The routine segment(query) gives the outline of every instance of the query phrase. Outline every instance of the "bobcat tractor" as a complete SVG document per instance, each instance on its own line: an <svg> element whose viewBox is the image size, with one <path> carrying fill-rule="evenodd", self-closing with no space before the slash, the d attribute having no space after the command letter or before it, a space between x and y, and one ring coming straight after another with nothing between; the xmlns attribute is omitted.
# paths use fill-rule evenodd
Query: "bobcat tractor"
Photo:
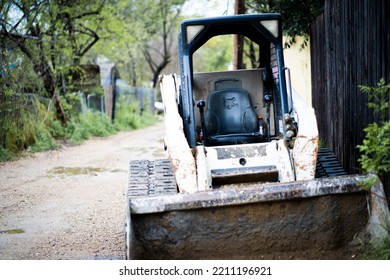
<svg viewBox="0 0 390 280"><path fill-rule="evenodd" d="M319 148L319 138L314 109L303 102L291 87L289 69L284 66L281 16L277 14L251 14L186 20L182 22L178 38L180 73L160 76L160 86L164 107L166 160L136 160L130 162L126 195L125 247L127 259L203 259L320 258L324 259L343 258L356 246L381 234L382 230L381 224L388 216L388 208L384 200L378 198L384 193L380 181L375 188L375 195L362 189L359 185L369 175L347 175L330 149ZM231 34L241 35L255 44L259 53L258 66L253 69L232 70L208 72L194 72L194 53L213 37Z"/></svg>

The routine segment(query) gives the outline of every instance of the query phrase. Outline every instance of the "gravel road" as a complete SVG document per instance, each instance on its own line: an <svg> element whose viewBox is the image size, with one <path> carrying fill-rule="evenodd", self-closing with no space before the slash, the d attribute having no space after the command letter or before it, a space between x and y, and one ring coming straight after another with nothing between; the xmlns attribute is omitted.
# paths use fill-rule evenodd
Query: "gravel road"
<svg viewBox="0 0 390 280"><path fill-rule="evenodd" d="M124 259L124 232L123 228L125 199L124 194L127 178L127 166L130 159L153 159L166 157L163 148L164 126L162 121L153 126L130 132L125 132L106 138L94 138L79 146L64 146L57 150L48 152L35 154L16 161L0 164L0 259L7 260L36 259L55 260L60 259L77 260L100 259Z"/></svg>

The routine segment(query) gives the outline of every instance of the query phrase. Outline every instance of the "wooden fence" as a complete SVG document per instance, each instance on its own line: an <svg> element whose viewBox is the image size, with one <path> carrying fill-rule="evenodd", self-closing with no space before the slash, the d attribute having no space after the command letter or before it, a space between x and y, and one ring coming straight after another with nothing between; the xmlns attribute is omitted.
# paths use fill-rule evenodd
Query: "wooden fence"
<svg viewBox="0 0 390 280"><path fill-rule="evenodd" d="M333 150L349 173L358 173L360 170L358 161L359 153L356 146L362 143L364 136L364 128L370 123L376 120L371 111L367 107L367 96L360 91L359 85L374 86L383 77L390 84L390 0L325 0L324 11L312 25L311 46L312 87L313 105L317 114L320 136L324 143ZM390 197L390 176L386 176L384 180L387 195Z"/></svg>

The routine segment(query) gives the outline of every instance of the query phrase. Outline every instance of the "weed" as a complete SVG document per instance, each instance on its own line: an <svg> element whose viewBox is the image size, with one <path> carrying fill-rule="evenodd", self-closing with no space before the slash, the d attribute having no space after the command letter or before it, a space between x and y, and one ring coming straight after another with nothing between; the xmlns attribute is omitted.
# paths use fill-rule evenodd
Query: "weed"
<svg viewBox="0 0 390 280"><path fill-rule="evenodd" d="M16 159L15 155L9 150L7 149L3 149L5 148L0 147L0 162L5 161L10 161Z"/></svg>
<svg viewBox="0 0 390 280"><path fill-rule="evenodd" d="M368 101L369 99L368 107L373 109L374 114L377 114L379 122L369 124L364 130L366 134L362 144L357 146L361 154L359 161L364 172L369 173L373 173L380 176L390 171L390 120L388 120L390 107L390 84L385 85L385 80L382 78L376 87L359 86L363 92L368 94ZM366 187L372 186L377 182L374 180L370 182L365 182Z"/></svg>
<svg viewBox="0 0 390 280"><path fill-rule="evenodd" d="M37 126L35 132L35 136L36 138L34 144L31 145L29 149L32 152L40 152L50 150L55 148L58 146L55 140L48 129L45 126L41 124L41 125Z"/></svg>
<svg viewBox="0 0 390 280"><path fill-rule="evenodd" d="M385 227L386 232L385 234L382 238L378 238L371 241L365 249L364 247L364 252L363 258L367 259L380 260L390 260L390 224Z"/></svg>
<svg viewBox="0 0 390 280"><path fill-rule="evenodd" d="M80 144L91 137L104 137L123 131L136 129L150 125L156 122L157 118L150 111L139 112L138 107L138 103L130 100L120 99L116 106L116 111L114 123L107 115L94 111L89 111L85 114L81 114L80 110L76 108L78 96L74 96L74 100L67 101L62 99L63 106L67 111L69 119L67 126L63 126L60 121L56 119L56 115L51 101L45 106L36 98L30 98L30 107L32 103L33 110L26 110L24 98L16 99L9 108L4 106L0 108L3 118L1 122L3 130L0 136L0 161L6 161L14 159L27 149L30 152L39 152L54 149L58 146L57 140L62 139L74 145Z"/></svg>
<svg viewBox="0 0 390 280"><path fill-rule="evenodd" d="M382 78L376 87L359 86L363 92L368 94L368 107L373 109L373 113L377 116L378 122L369 124L364 130L366 134L362 144L357 146L361 154L359 161L364 172L377 174L377 176L368 179L361 185L364 189L369 190L376 184L380 176L390 172L390 122L389 118L390 102L390 84L385 85L385 80ZM383 237L376 239L371 242L368 255L370 259L381 259L390 260L390 224L385 227L387 233Z"/></svg>

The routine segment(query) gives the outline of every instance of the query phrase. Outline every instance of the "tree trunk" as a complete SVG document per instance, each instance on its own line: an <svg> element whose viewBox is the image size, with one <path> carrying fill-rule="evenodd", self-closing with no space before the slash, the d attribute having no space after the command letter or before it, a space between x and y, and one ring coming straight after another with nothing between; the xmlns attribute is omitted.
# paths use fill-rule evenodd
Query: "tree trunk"
<svg viewBox="0 0 390 280"><path fill-rule="evenodd" d="M56 86L56 81L52 72L52 71L47 70L45 71L40 72L40 75L44 82L44 86L47 92L52 99L54 103L56 110L57 117L61 122L64 126L65 125L67 124L67 118L64 110L60 102L60 99L57 93ZM36 67L34 64L34 69L37 73ZM42 62L42 64L47 64L47 61L46 63ZM46 68L50 66L48 64L45 68ZM37 68L42 68L39 66L37 66Z"/></svg>
<svg viewBox="0 0 390 280"><path fill-rule="evenodd" d="M245 66L243 61L244 43L244 39L242 35L234 35L234 52L233 65L234 69L245 69ZM235 3L235 14L245 14L245 0L236 0Z"/></svg>
<svg viewBox="0 0 390 280"><path fill-rule="evenodd" d="M16 38L11 37L15 43L16 42L20 49L28 58L33 64L33 68L35 72L43 81L45 90L48 94L53 100L56 110L57 117L63 125L67 125L67 118L64 110L61 105L60 100L56 92L56 81L52 70L48 62L44 58L43 54L40 54L38 58L34 57L33 56L25 44L25 42Z"/></svg>
<svg viewBox="0 0 390 280"><path fill-rule="evenodd" d="M38 60L33 60L33 67L35 72L42 78L44 85L45 90L52 99L54 103L56 110L57 117L63 125L67 125L67 118L64 110L60 102L60 99L57 93L56 86L56 80L53 72L48 62L42 57Z"/></svg>
<svg viewBox="0 0 390 280"><path fill-rule="evenodd" d="M150 68L153 73L152 81L151 81L153 89L154 88L155 88L157 84L159 76L162 71L170 62L170 55L167 49L168 48L164 48L164 53L162 54L163 58L161 62L158 64L154 61L149 51L148 51L146 47L144 51L144 56L149 65Z"/></svg>
<svg viewBox="0 0 390 280"><path fill-rule="evenodd" d="M45 88L48 94L52 99L54 103L56 110L57 117L63 125L67 125L67 118L64 110L60 102L59 96L57 95L56 86L56 79L53 70L48 61L45 57L44 52L44 47L41 39L38 43L38 49L39 53L38 57L33 57L31 53L28 49L23 41L17 41L20 48L32 62L34 71L42 78ZM31 28L32 35L42 39L42 36L38 24L35 28Z"/></svg>

